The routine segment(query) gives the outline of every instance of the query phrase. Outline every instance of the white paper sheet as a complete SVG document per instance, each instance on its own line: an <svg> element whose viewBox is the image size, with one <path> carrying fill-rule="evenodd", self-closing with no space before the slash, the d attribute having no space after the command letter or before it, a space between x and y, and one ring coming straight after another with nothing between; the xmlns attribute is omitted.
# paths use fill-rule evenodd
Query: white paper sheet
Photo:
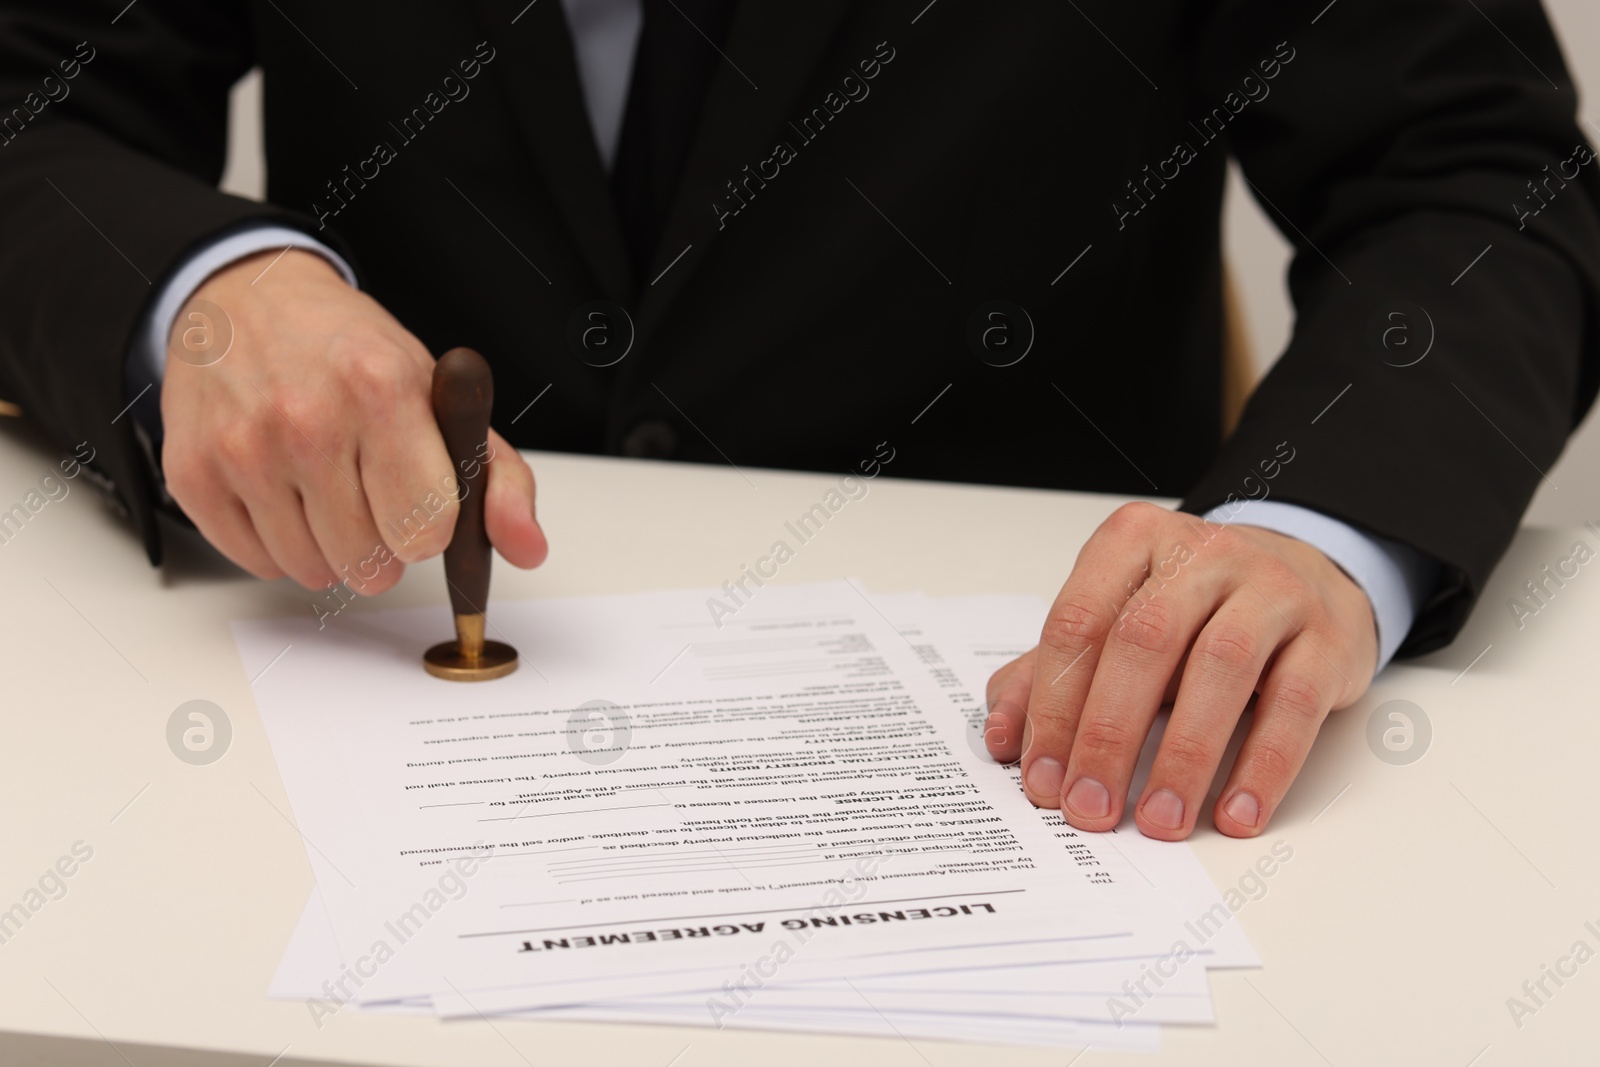
<svg viewBox="0 0 1600 1067"><path fill-rule="evenodd" d="M1065 1018L994 1017L967 1012L904 1011L882 1008L866 978L855 983L878 1006L870 1016L859 1010L859 1000L846 1011L782 1011L753 1000L728 1013L713 1015L704 1002L680 996L665 1002L642 998L495 1015L539 1021L596 1022L842 1033L858 1035L977 1042L989 1044L1154 1052L1159 1048L1159 1027L1141 1011L1136 1018L1119 1024L1082 1022ZM348 969L340 957L331 925L314 890L267 993L270 998L303 1001L320 1028L343 1011L375 1011L384 1013L435 1014L429 999L370 1005L340 1005L341 991L332 986Z"/></svg>
<svg viewBox="0 0 1600 1067"><path fill-rule="evenodd" d="M690 1009L702 1025L714 1025L748 1010L860 1010L866 997L875 1009L911 1012L952 1012L965 1015L1038 1016L1052 1021L1170 1023L1208 1023L1214 1021L1203 953L1180 962L1165 952L1128 959L1112 955L1067 962L1009 967L994 965L939 971L909 971L878 975L856 975L847 981L830 980L769 984L758 975L736 986L695 988L687 975L679 991L587 1004L562 1006L617 1010ZM356 992L319 896L313 891L267 993L272 999L305 1000L314 1015L336 1013ZM473 1016L490 1007L468 997L457 1008L434 1004L431 998L414 998L412 1006L449 1015Z"/></svg>
<svg viewBox="0 0 1600 1067"><path fill-rule="evenodd" d="M707 590L494 604L491 635L520 647L526 662L512 677L473 687L434 680L420 671L420 651L449 630L442 609L337 617L321 632L314 618L239 621L236 634L343 956L363 976L357 996L368 1002L450 993L494 1011L681 989L691 971L713 988L775 945L774 934L798 943L782 965L784 982L891 971L905 952L931 968L947 964L932 953L981 944L992 962L1046 962L1100 938L1122 938L1132 952L1162 951L1178 924L1143 887L1096 864L1071 863L1036 816L1015 806L1014 788L994 775L973 776L961 725L941 707L910 647L851 584L767 587L729 619L712 617ZM609 743L596 743L585 703L612 700ZM488 853L465 874L459 860Z"/></svg>

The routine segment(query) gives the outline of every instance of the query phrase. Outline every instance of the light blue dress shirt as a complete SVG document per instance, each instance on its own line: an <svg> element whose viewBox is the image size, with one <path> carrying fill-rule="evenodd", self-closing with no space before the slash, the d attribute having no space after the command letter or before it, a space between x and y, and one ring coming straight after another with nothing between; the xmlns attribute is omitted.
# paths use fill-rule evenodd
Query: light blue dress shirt
<svg viewBox="0 0 1600 1067"><path fill-rule="evenodd" d="M1378 636L1378 670L1388 663L1404 639L1420 607L1437 580L1439 565L1416 551L1368 533L1308 508L1267 500L1222 504L1205 515L1208 522L1250 525L1294 537L1320 550L1360 586L1372 605ZM602 161L609 171L615 158L642 19L642 0L561 0L571 33L588 116ZM305 232L265 223L229 234L193 254L162 288L130 353L130 381L163 381L167 342L175 318L190 295L212 273L245 256L269 249L296 248L317 252L333 263L353 286L355 274L340 256ZM136 417L150 408L136 409Z"/></svg>

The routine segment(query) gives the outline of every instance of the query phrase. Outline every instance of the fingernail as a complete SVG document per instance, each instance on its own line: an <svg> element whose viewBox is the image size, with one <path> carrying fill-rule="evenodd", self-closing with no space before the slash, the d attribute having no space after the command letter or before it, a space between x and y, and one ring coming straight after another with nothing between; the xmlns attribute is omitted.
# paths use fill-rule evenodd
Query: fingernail
<svg viewBox="0 0 1600 1067"><path fill-rule="evenodd" d="M1028 791L1036 797L1051 798L1059 795L1065 776L1065 769L1062 764L1050 757L1040 757L1033 762L1027 773L1027 781Z"/></svg>
<svg viewBox="0 0 1600 1067"><path fill-rule="evenodd" d="M1084 818L1095 819L1106 817L1110 811L1110 796L1105 786L1092 778L1082 777L1077 780L1071 788L1066 797L1067 802L1074 812Z"/></svg>
<svg viewBox="0 0 1600 1067"><path fill-rule="evenodd" d="M1256 827L1260 814L1260 807L1258 801L1249 792L1238 792L1225 804L1225 810L1229 817L1244 827Z"/></svg>
<svg viewBox="0 0 1600 1067"><path fill-rule="evenodd" d="M1163 828L1176 830L1182 827L1184 816L1184 805L1182 799L1174 792L1168 789L1161 789L1152 794L1145 802L1143 812L1148 821Z"/></svg>

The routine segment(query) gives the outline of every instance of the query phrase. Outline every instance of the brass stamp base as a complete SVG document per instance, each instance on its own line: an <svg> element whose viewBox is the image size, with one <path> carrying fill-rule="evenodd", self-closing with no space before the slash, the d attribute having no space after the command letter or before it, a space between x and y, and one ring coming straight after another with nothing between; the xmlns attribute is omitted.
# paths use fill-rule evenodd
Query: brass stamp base
<svg viewBox="0 0 1600 1067"><path fill-rule="evenodd" d="M444 642L428 649L424 656L424 666L429 674L442 679L454 681L479 681L496 679L511 674L518 667L518 654L514 648L501 642L485 640L481 655L474 657L463 654L457 641Z"/></svg>
<svg viewBox="0 0 1600 1067"><path fill-rule="evenodd" d="M424 655L424 668L433 676L452 681L479 681L495 679L512 673L518 667L517 651L506 643L484 639L485 619L481 613L455 616L457 640L432 646Z"/></svg>

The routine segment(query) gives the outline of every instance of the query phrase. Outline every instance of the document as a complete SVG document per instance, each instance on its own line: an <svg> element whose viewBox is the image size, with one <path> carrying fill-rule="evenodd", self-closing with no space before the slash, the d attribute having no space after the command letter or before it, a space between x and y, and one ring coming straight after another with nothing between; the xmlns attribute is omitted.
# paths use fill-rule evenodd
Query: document
<svg viewBox="0 0 1600 1067"><path fill-rule="evenodd" d="M1159 1028L1155 1023L1168 1020L1141 1012L1137 1021L1085 1022L1053 1009L1030 1016L983 1010L986 1004L970 999L953 1008L922 1002L914 1012L883 1004L864 978L845 984L858 987L842 1007L811 1011L768 1007L765 998L753 1000L732 1012L714 1015L707 1002L725 993L720 988L544 1009L501 1013L497 1016L532 1020L659 1024L724 1028L808 1031L979 1042L989 1044L1066 1048L1092 1045L1099 1050L1158 1051ZM270 998L304 1002L318 1021L342 1008L327 998L330 986L350 969L339 955L335 937L318 893L314 889L268 991ZM1124 978L1120 960L1109 967L1092 960L1079 965L1063 965L1079 972L1071 985L1097 989L1115 989ZM379 1004L351 1005L343 1010L430 1015L435 1011L429 997ZM1184 997L1210 999L1207 985L1185 978ZM1019 981L1032 982L1043 968L1029 968L1019 973ZM976 994L980 999L993 991L986 988ZM982 974L973 986L992 978Z"/></svg>
<svg viewBox="0 0 1600 1067"><path fill-rule="evenodd" d="M764 588L732 618L705 609L709 590L495 604L491 635L519 646L525 666L509 679L475 687L434 681L412 661L449 623L443 611L375 612L333 621L255 620L235 627L279 763L321 888L309 903L270 995L305 1000L313 1014L351 1009L882 1033L885 1019L919 1036L1058 1046L1153 1048L1157 1025L1213 1022L1206 968L1257 963L1238 926L1211 922L1222 900L1187 844L1147 840L1128 822L1115 834L1083 834L1025 801L1016 768L996 765L982 746L983 689L991 670L1034 644L1045 608L1036 597L872 595L857 582Z"/></svg>
<svg viewBox="0 0 1600 1067"><path fill-rule="evenodd" d="M1136 1012L1138 1023L1208 1023L1214 1020L1205 973L1208 956L1203 952L1183 961L1174 961L1167 951L1124 957L1113 941L1103 947L1106 954L1067 962L1011 966L986 955L966 954L961 970L926 971L919 960L911 959L906 970L841 980L793 982L731 980L724 985L699 988L686 976L674 992L565 1006L622 1010L687 1012L690 1021L712 1026L754 1007L770 1018L770 1010L857 1011L865 1005L881 1010L1007 1017L1031 1016L1041 1021L1120 1022L1112 1002L1126 983L1145 983ZM344 1006L350 969L342 959L321 898L313 891L267 995L277 999L330 1002L311 1010L316 1014ZM425 1014L441 1008L430 998L412 998L380 1007L406 1006ZM533 1013L511 1010L494 1013L566 1019L565 1007ZM476 1014L463 1000L463 1010L443 1014ZM1152 972L1160 976L1159 985L1149 987ZM336 984L346 981L344 993Z"/></svg>
<svg viewBox="0 0 1600 1067"><path fill-rule="evenodd" d="M1115 879L1102 863L1075 860L1000 778L975 779L966 765L964 724L944 713L916 652L855 584L764 587L731 619L707 610L711 590L499 603L490 608L491 635L520 648L524 667L507 679L473 686L440 681L420 671L421 651L450 631L445 610L424 609L305 619L239 621L234 632L343 956L357 974L361 1002L456 995L478 1010L509 1010L682 989L689 980L713 986L770 956L788 981L902 971L909 952L930 969L972 945L999 962L1045 962L1090 954L1098 942L1117 938L1131 952L1164 950L1176 926L1171 915L1140 907L1138 886L1114 899L1100 888Z"/></svg>

